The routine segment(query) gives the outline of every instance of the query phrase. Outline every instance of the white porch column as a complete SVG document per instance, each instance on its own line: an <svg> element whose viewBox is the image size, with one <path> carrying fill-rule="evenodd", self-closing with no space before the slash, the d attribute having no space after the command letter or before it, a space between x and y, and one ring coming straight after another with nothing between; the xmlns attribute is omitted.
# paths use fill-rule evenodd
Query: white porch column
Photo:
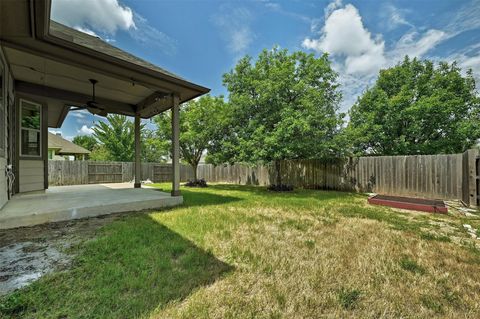
<svg viewBox="0 0 480 319"><path fill-rule="evenodd" d="M140 117L139 115L135 115L134 125L135 143L135 177L134 188L141 188L141 142L140 121Z"/></svg>
<svg viewBox="0 0 480 319"><path fill-rule="evenodd" d="M180 165L179 158L180 154L179 137L180 133L179 112L179 97L175 95L173 97L173 106L171 110L172 114L171 118L172 130L172 189L171 196L180 196Z"/></svg>

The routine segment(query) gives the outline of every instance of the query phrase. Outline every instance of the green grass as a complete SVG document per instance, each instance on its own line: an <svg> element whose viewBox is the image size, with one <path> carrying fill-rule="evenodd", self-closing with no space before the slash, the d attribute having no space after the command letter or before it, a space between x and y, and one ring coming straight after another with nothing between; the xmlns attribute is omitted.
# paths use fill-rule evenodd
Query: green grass
<svg viewBox="0 0 480 319"><path fill-rule="evenodd" d="M359 290L353 289L355 290L341 289L338 294L339 303L341 304L344 309L353 309L355 306L360 297L361 293Z"/></svg>
<svg viewBox="0 0 480 319"><path fill-rule="evenodd" d="M350 193L309 190L296 190L290 193L271 193L260 187L225 185L215 185L205 189L182 189L185 203L182 207L145 214L133 213L122 217L102 228L97 236L70 249L76 255L71 269L45 276L30 286L0 298L0 318L260 318L363 317L403 317L428 318L440 314L445 317L480 317L480 297L476 292L480 283L480 255L475 244L462 229L462 221L448 216L398 212L390 209L366 204L366 197ZM156 185L168 192L169 185Z"/></svg>
<svg viewBox="0 0 480 319"><path fill-rule="evenodd" d="M400 265L404 270L408 271L422 275L425 273L425 269L419 265L413 260L407 257L405 257L400 260Z"/></svg>

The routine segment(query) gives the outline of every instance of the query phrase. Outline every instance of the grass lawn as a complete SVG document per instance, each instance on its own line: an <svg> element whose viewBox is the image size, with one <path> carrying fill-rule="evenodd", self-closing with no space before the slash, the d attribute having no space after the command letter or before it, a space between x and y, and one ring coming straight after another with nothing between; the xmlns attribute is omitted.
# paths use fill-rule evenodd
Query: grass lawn
<svg viewBox="0 0 480 319"><path fill-rule="evenodd" d="M186 205L174 209L146 214L128 214L102 228L95 239L86 241L70 249L76 255L72 269L45 276L28 287L0 299L0 317L9 318L242 318L393 317L416 318L446 317L480 318L480 252L474 240L469 237L461 225L467 221L455 217L399 212L366 204L366 197L350 193L298 190L292 193L270 193L263 188L231 185L216 185L205 189L182 189ZM469 219L468 223L479 229L480 221ZM158 185L166 190L170 186Z"/></svg>

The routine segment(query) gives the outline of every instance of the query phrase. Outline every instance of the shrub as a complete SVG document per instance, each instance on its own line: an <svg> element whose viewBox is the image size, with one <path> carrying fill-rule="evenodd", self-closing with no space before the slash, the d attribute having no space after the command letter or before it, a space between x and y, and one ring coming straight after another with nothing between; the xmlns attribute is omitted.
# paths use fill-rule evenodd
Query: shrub
<svg viewBox="0 0 480 319"><path fill-rule="evenodd" d="M202 187L200 188L208 187L207 182L203 179L198 179L196 180L191 180L184 184L186 185L183 186L192 187Z"/></svg>
<svg viewBox="0 0 480 319"><path fill-rule="evenodd" d="M293 191L294 188L293 185L283 184L275 184L268 186L268 188L267 189L271 191L284 192L289 191Z"/></svg>

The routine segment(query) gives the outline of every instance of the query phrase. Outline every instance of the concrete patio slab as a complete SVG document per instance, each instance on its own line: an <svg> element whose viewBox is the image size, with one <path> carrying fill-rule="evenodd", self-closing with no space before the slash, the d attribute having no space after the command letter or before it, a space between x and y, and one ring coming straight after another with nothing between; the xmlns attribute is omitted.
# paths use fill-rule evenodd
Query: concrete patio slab
<svg viewBox="0 0 480 319"><path fill-rule="evenodd" d="M119 183L117 184L102 184L52 187L42 193L28 193L15 195L0 211L0 229L6 229L27 226L31 226L44 223L61 221L132 211L137 211L170 207L183 204L183 196L173 197L169 194L147 186L135 189L132 183Z"/></svg>

